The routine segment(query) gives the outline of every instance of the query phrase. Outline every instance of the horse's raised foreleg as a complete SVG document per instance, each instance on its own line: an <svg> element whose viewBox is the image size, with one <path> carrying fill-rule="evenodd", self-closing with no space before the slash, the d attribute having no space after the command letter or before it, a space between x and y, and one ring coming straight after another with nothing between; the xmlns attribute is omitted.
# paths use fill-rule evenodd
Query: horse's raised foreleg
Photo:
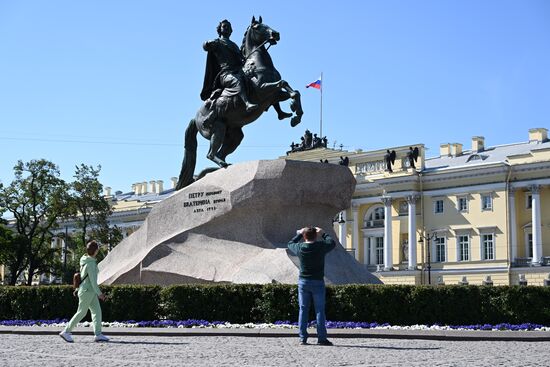
<svg viewBox="0 0 550 367"><path fill-rule="evenodd" d="M272 90L283 88L283 87L286 82L284 80L280 80L276 82L268 82L257 84L257 87L259 91L264 92L268 92Z"/></svg>
<svg viewBox="0 0 550 367"><path fill-rule="evenodd" d="M303 114L303 110L302 110L300 94L298 91L294 91L294 95L291 102L290 106L292 111L296 113L296 116L292 117L291 122L291 126L293 127L297 125L301 122L301 118Z"/></svg>
<svg viewBox="0 0 550 367"><path fill-rule="evenodd" d="M303 115L303 112L301 104L301 96L299 92L300 91L295 90L285 81L284 80L284 85L281 87L285 90L290 93L290 98L292 98L291 109L299 116Z"/></svg>
<svg viewBox="0 0 550 367"><path fill-rule="evenodd" d="M292 117L293 115L294 114L285 112L282 110L279 102L276 102L272 104L274 108L278 115L278 119L281 120ZM283 93L285 93L284 91Z"/></svg>
<svg viewBox="0 0 550 367"><path fill-rule="evenodd" d="M210 145L209 151L206 157L223 168L228 166L224 159L220 159L217 154L220 149L224 143L226 128L225 124L220 120L216 120L211 128Z"/></svg>
<svg viewBox="0 0 550 367"><path fill-rule="evenodd" d="M292 117L292 113L284 112L278 102L283 101L291 97L290 94L282 90L285 84L287 84L284 80L280 80L276 82L266 82L261 84L257 83L255 84L257 89L260 93L269 94L274 92L277 93L275 98L276 102L272 103L272 105L277 113L279 120Z"/></svg>
<svg viewBox="0 0 550 367"><path fill-rule="evenodd" d="M265 93L273 89L280 89L282 93L279 94L277 101L281 101L290 98L292 99L290 106L292 111L296 114L291 118L291 126L293 127L297 125L301 122L301 118L303 114L301 103L300 93L292 88L286 81L282 79L276 82L262 83L257 85L258 89L264 93ZM293 116L282 111L278 103L273 103L273 105L278 114L279 120L289 117Z"/></svg>
<svg viewBox="0 0 550 367"><path fill-rule="evenodd" d="M299 95L299 92L294 90L285 80L281 80L280 82L281 84L281 88L288 92L290 98L295 98L297 92Z"/></svg>
<svg viewBox="0 0 550 367"><path fill-rule="evenodd" d="M281 88L290 94L288 95L292 100L290 106L292 111L295 112L296 116L292 117L291 122L291 126L293 127L297 125L301 122L301 118L303 114L303 110L301 104L301 96L299 91L295 90L285 81L281 79Z"/></svg>
<svg viewBox="0 0 550 367"><path fill-rule="evenodd" d="M241 142L244 137L244 133L243 133L241 128L227 128L225 138L221 148L217 154L217 157L224 161L228 155L235 151L235 149L239 146Z"/></svg>

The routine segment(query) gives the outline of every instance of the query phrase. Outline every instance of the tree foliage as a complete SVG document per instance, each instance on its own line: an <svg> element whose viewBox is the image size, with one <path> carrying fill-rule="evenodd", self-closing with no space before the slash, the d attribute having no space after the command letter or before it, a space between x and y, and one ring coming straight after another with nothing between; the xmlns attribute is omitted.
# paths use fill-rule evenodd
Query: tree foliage
<svg viewBox="0 0 550 367"><path fill-rule="evenodd" d="M82 164L76 167L73 182L67 183L61 179L58 167L51 162L41 159L25 163L20 160L14 167L14 179L9 186L0 185L0 218L3 212L7 212L13 217L8 226L5 220L0 219L0 264L5 264L8 274L9 284L16 284L20 278L26 277L26 284L31 285L34 274L46 274L63 275L64 282L70 282L73 274L79 267L79 260L85 250L85 244L92 238L111 248L122 240L122 232L115 226L110 226L109 221L112 211L110 202L103 195L103 187L99 180L100 166L95 167ZM64 237L66 249L60 249L50 245L54 237ZM60 224L66 227L65 233L59 228ZM68 227L75 228L69 236ZM73 256L65 256L70 249ZM100 253L99 260L105 255Z"/></svg>
<svg viewBox="0 0 550 367"><path fill-rule="evenodd" d="M75 222L79 238L81 243L86 243L89 235L92 230L97 230L101 228L108 228L108 218L113 213L110 205L103 195L103 187L98 178L101 166L94 167L82 164L76 167L74 176L75 180L70 184L71 193L70 194L70 201L71 213Z"/></svg>
<svg viewBox="0 0 550 367"><path fill-rule="evenodd" d="M110 227L109 218L112 213L112 208L107 198L103 194L103 186L99 180L99 174L101 170L100 164L96 167L82 164L76 167L74 176L74 181L70 183L69 206L70 217L75 223L76 230L71 238L67 238L70 248L73 252L73 256L66 273L70 274L79 268L79 258L84 254L86 243L93 238L103 244L105 244L112 248L121 241L122 235L119 229L115 226ZM98 261L102 261L103 251L98 256Z"/></svg>
<svg viewBox="0 0 550 367"><path fill-rule="evenodd" d="M15 179L9 186L0 188L0 206L10 213L15 219L13 235L8 236L9 245L4 246L5 265L7 265L11 284L15 284L17 280L26 269L27 277L26 284L31 285L33 276L38 273L52 273L55 269L56 259L59 259L58 249L52 248L51 243L53 232L61 218L67 214L67 184L61 179L58 167L50 161L40 159L27 162L19 161L14 168Z"/></svg>

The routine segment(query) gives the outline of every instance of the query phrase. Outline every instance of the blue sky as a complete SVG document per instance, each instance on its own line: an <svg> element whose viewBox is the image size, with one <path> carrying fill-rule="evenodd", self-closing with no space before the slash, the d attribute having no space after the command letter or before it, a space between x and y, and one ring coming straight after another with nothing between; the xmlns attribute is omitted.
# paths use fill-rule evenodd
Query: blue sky
<svg viewBox="0 0 550 367"><path fill-rule="evenodd" d="M59 165L64 178L70 181L76 164L102 164L101 181L115 190L129 191L132 183L161 178L169 188L169 178L178 175L182 157L184 129L199 107L206 55L201 43L216 36L215 26L225 17L233 23L233 39L238 45L253 15L262 15L264 22L281 33L281 41L269 51L282 77L301 92L305 113L302 124L292 129L287 121L280 122L272 109L254 123L245 127L243 145L227 159L233 163L256 159L273 159L284 154L292 141L298 141L304 130L319 131L319 91L304 87L324 73L323 130L331 146L343 144L346 150L370 150L421 143L428 147L427 157L437 155L440 143L459 142L469 149L471 136L483 135L488 146L526 141L528 128L550 126L550 2L542 0L506 1L295 1L260 2L251 6L249 1L204 2L119 0L71 1L0 1L0 182L11 183L15 161L46 158ZM213 166L205 158L208 142L199 136L198 168Z"/></svg>

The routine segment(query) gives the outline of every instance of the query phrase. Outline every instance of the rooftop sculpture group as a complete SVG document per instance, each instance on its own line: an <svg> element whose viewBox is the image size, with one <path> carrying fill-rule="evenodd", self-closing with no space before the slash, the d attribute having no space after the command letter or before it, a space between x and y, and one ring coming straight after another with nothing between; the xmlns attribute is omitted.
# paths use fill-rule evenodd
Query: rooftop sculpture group
<svg viewBox="0 0 550 367"><path fill-rule="evenodd" d="M203 102L196 115L190 122L185 133L185 149L183 162L176 189L178 190L192 183L196 162L197 132L210 141L210 148L206 157L222 168L227 167L226 157L239 146L244 136L242 127L254 121L272 106L275 110L280 120L291 117L291 127L300 123L303 114L299 92L291 88L275 68L268 52L269 47L276 44L280 39L279 33L263 23L261 16L257 21L254 16L246 31L240 48L230 39L232 28L230 22L226 20L221 21L217 28L218 38L204 43L203 48L208 52L203 89L200 96ZM283 112L279 102L291 99L290 106L292 113Z"/></svg>
<svg viewBox="0 0 550 367"><path fill-rule="evenodd" d="M345 157L341 156L340 155L340 159L338 163L339 165L347 167L349 166L349 159L346 155ZM323 163L331 163L327 160L329 159L320 159L320 162Z"/></svg>
<svg viewBox="0 0 550 367"><path fill-rule="evenodd" d="M298 145L293 142L290 146L291 150L287 151L287 155L291 153L303 151L319 148L326 148L328 141L326 137L318 137L316 133L312 134L307 128L303 136L301 137L301 141Z"/></svg>
<svg viewBox="0 0 550 367"><path fill-rule="evenodd" d="M349 165L349 159L346 155L345 157L340 156L339 166L340 165L342 165L348 167Z"/></svg>
<svg viewBox="0 0 550 367"><path fill-rule="evenodd" d="M409 146L409 151L408 151L406 156L410 167L412 168L416 168L415 162L417 162L419 154L420 154L418 147L413 148ZM396 157L396 153L394 149L390 153L390 150L387 150L385 156L384 155L384 160L386 164L386 171L389 172L393 172L393 171L392 167L395 162Z"/></svg>

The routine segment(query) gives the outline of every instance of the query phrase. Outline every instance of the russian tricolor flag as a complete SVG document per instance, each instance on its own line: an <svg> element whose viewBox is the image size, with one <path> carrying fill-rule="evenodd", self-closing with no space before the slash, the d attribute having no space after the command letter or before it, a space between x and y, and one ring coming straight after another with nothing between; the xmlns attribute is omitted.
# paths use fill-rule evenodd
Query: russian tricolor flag
<svg viewBox="0 0 550 367"><path fill-rule="evenodd" d="M317 89L321 89L321 78L318 79L314 82L313 82L306 86L306 88L312 87Z"/></svg>

